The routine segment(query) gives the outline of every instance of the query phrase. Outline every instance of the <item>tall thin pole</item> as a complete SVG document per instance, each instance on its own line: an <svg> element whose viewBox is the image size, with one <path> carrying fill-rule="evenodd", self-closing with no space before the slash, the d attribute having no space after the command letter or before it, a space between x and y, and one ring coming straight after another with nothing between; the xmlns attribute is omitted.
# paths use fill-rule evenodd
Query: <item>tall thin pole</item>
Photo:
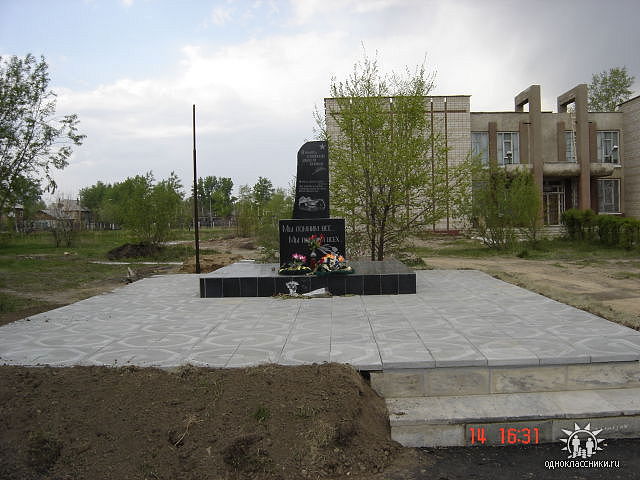
<svg viewBox="0 0 640 480"><path fill-rule="evenodd" d="M436 184L435 179L435 134L434 111L434 106L433 97L430 100L430 109L431 131L431 163L432 197L432 211L434 218L432 225L432 229L435 233L436 228L435 213L436 192L435 187Z"/></svg>
<svg viewBox="0 0 640 480"><path fill-rule="evenodd" d="M193 130L193 174L194 178L193 183L194 215L195 245L195 270L198 275L201 272L199 254L199 224L198 213L197 190L197 179L196 156L196 132L195 113L196 107L194 103L192 112Z"/></svg>
<svg viewBox="0 0 640 480"><path fill-rule="evenodd" d="M449 176L448 139L448 127L447 104L447 99L445 96L444 101L444 128L445 150L445 173L446 195L446 227L448 233L450 230L450 193Z"/></svg>

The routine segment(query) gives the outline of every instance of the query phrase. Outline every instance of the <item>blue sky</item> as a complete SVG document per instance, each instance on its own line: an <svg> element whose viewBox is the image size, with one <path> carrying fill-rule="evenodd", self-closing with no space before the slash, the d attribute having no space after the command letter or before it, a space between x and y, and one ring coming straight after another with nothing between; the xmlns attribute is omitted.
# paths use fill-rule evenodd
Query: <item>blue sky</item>
<svg viewBox="0 0 640 480"><path fill-rule="evenodd" d="M230 176L236 185L253 184L260 175L270 178L277 186L286 186L295 172L296 151L304 141L313 137L313 109L321 106L333 76L342 79L362 56L363 44L370 55L377 54L385 72L417 66L426 57L427 69L437 71L435 95L470 94L473 111L512 110L513 97L531 84L542 84L543 108L555 111L555 98L578 83L589 83L592 73L625 64L631 74L640 78L639 33L640 4L633 0L535 0L527 2L500 0L336 0L258 1L78 0L0 0L0 55L43 54L50 66L51 86L58 95L58 114L78 113L86 142L74 152L70 166L56 175L60 195L75 197L78 190L99 180L111 182L151 170L160 179L175 170L187 186L191 173L191 104L197 104L199 175Z"/></svg>

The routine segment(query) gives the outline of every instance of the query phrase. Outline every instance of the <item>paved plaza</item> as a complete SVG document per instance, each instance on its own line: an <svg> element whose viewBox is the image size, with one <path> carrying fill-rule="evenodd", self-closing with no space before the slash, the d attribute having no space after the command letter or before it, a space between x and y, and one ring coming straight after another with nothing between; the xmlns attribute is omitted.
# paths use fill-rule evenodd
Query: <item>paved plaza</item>
<svg viewBox="0 0 640 480"><path fill-rule="evenodd" d="M627 361L640 359L640 332L622 326L491 277L479 271L429 270L417 272L417 295L353 296L307 299L253 298L199 298L198 275L170 275L147 278L110 292L0 327L0 364L69 366L74 365L131 365L168 367L188 364L216 367L241 367L270 362L289 365L329 362L349 363L362 370L472 366L532 365Z"/></svg>

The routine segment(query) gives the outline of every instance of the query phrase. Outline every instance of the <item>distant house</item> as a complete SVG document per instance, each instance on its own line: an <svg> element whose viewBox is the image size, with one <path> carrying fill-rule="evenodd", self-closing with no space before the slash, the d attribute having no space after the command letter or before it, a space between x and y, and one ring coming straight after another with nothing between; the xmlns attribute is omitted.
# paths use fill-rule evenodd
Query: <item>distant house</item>
<svg viewBox="0 0 640 480"><path fill-rule="evenodd" d="M56 223L62 220L70 222L73 221L69 217L54 210L50 209L43 209L36 212L31 219L23 223L24 227L33 231L39 231L50 230L56 226Z"/></svg>
<svg viewBox="0 0 640 480"><path fill-rule="evenodd" d="M74 229L86 229L91 228L91 214L90 210L79 205L79 202L74 200L61 200L49 205L49 208L38 210L27 217L24 206L20 204L16 204L6 215L2 217L2 224L6 225L11 223L11 228L18 232L41 231L50 230L59 225L59 222L65 222Z"/></svg>
<svg viewBox="0 0 640 480"><path fill-rule="evenodd" d="M79 200L63 199L58 201L50 207L53 211L60 212L58 215L65 218L71 219L76 227L82 229L87 229L92 221L92 213L88 208L81 206Z"/></svg>

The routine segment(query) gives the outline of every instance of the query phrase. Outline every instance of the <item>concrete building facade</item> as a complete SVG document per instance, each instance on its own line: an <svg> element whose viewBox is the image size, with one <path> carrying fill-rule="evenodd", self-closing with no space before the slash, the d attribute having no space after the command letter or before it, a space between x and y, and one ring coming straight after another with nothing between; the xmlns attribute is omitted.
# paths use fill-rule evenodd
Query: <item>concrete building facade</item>
<svg viewBox="0 0 640 480"><path fill-rule="evenodd" d="M625 122L623 111L599 113L587 112L587 84L581 84L559 96L557 100L557 112L542 112L540 85L532 85L515 97L513 112L471 112L471 136L472 152L481 156L484 162L492 162L507 169L526 168L530 169L539 188L543 207L543 218L546 225L560 225L561 214L568 208L591 209L599 213L618 215L627 214L625 167L627 160L633 162L625 148L624 139L628 132L637 131L640 126L639 120ZM628 108L631 118L634 102L630 100ZM636 116L640 116L640 108L636 108Z"/></svg>
<svg viewBox="0 0 640 480"><path fill-rule="evenodd" d="M541 86L533 85L516 95L514 101L514 110L510 112L471 112L469 95L426 97L425 115L430 116L435 129L444 139L448 147L448 164L453 165L462 161L470 154L477 155L483 162L503 166L506 170L530 169L538 186L543 207L543 217L545 225L560 225L563 211L570 208L591 209L598 213L640 218L640 96L623 103L617 112L588 112L587 105L588 92L586 84L580 84L557 97L557 112L541 111ZM325 102L325 116L330 136L339 133L330 113L336 109L336 99L327 98ZM447 218L437 225L438 229L454 229L462 226L457 219Z"/></svg>
<svg viewBox="0 0 640 480"><path fill-rule="evenodd" d="M640 96L636 96L628 101L621 104L619 109L622 113L623 122L623 142L622 142L624 154L624 186L625 214L630 217L640 219Z"/></svg>

